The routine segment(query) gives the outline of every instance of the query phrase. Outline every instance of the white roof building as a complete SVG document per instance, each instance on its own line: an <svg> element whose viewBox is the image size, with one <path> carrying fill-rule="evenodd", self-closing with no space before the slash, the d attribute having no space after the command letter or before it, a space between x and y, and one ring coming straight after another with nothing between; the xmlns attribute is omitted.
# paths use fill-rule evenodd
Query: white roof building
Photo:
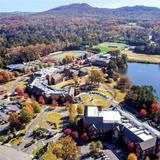
<svg viewBox="0 0 160 160"><path fill-rule="evenodd" d="M99 111L97 107L93 106L94 107L88 107L88 111L87 114L88 112L88 117L102 117L103 119L103 123L120 123L121 121L121 116L119 112L118 111L114 111L106 110Z"/></svg>

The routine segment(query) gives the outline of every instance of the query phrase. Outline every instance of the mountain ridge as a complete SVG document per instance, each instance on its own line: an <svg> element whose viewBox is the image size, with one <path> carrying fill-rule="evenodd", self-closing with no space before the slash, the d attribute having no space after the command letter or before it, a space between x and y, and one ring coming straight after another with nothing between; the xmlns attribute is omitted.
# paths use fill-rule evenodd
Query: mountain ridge
<svg viewBox="0 0 160 160"><path fill-rule="evenodd" d="M147 17L151 19L159 19L160 21L160 8L155 7L141 6L132 6L134 7L127 6L113 9L107 8L103 8L93 7L89 5L86 3L78 4L80 3L74 3L76 4L72 4L59 7L51 9L47 11L39 13L40 14L49 14L56 15L75 16L96 16L112 18L124 18L143 19L147 19Z"/></svg>
<svg viewBox="0 0 160 160"><path fill-rule="evenodd" d="M0 13L1 16L8 15L16 16L17 15L45 15L64 16L89 16L93 17L94 16L98 17L113 18L118 18L136 19L142 19L146 20L150 19L155 20L160 20L160 8L156 7L140 6L137 5L132 7L133 6L126 6L118 8L104 8L94 7L86 3L74 3L72 4L66 5L54 8L46 11L40 12L34 12L36 13L28 12L14 12Z"/></svg>

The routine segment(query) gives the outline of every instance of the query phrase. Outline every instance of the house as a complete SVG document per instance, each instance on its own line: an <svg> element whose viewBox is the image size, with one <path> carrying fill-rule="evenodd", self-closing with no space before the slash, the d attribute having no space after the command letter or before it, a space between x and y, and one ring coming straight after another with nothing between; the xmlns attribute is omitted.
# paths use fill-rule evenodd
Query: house
<svg viewBox="0 0 160 160"><path fill-rule="evenodd" d="M151 154L155 154L159 152L160 146L160 132L156 130L144 122L141 122L137 119L128 113L118 108L115 110L105 110L101 108L103 107L92 106L89 106L85 107L84 117L83 122L84 120L84 127L88 132L90 137L92 138L105 137L105 136L108 132L112 132L112 142L116 144L119 140L123 140L124 144L128 145L131 142L135 144L136 151L136 155L139 157L139 160L144 160L146 156L150 156Z"/></svg>

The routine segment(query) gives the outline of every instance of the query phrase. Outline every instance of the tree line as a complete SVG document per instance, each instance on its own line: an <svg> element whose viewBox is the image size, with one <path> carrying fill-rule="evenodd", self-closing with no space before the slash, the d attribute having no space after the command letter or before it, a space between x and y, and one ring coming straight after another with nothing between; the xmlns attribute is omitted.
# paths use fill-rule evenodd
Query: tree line
<svg viewBox="0 0 160 160"><path fill-rule="evenodd" d="M147 22L137 21L137 25L142 27L132 28L128 27L129 20L108 20L107 18L79 17L54 16L50 15L41 15L33 16L31 15L29 16L1 17L0 22L0 67L4 66L11 63L19 63L34 60L46 55L51 52L75 48L79 48L79 46L90 46L95 45L102 42L109 41L113 41L124 42L128 44L135 45L144 45L148 37L148 33L151 27L156 31L158 30L157 26L158 21L153 24L152 22ZM154 37L157 42L159 38L153 33Z"/></svg>

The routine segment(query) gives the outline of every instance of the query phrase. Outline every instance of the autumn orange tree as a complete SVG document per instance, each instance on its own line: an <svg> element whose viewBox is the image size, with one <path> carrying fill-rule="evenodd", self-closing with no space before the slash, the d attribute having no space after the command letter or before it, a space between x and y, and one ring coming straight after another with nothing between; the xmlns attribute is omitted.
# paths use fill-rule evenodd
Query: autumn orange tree
<svg viewBox="0 0 160 160"><path fill-rule="evenodd" d="M138 160L137 156L133 153L130 153L128 156L127 160Z"/></svg>
<svg viewBox="0 0 160 160"><path fill-rule="evenodd" d="M63 61L64 64L67 64L73 61L74 61L75 57L71 55L68 55L64 57L62 61Z"/></svg>
<svg viewBox="0 0 160 160"><path fill-rule="evenodd" d="M80 104L80 106L79 104L77 108L77 112L79 115L83 115L84 113L84 106Z"/></svg>
<svg viewBox="0 0 160 160"><path fill-rule="evenodd" d="M13 78L13 74L11 72L5 71L0 71L0 83L4 83L12 80Z"/></svg>
<svg viewBox="0 0 160 160"><path fill-rule="evenodd" d="M14 112L12 114L11 112L9 119L10 127L12 128L16 128L16 129L20 127L21 124L20 119L18 113Z"/></svg>
<svg viewBox="0 0 160 160"><path fill-rule="evenodd" d="M32 99L31 102L32 102L31 105L33 109L34 113L40 113L41 109L39 103L34 99Z"/></svg>
<svg viewBox="0 0 160 160"><path fill-rule="evenodd" d="M80 153L80 148L78 147L77 146L74 140L70 137L65 137L65 138L61 140L55 144L52 144L51 146L53 151L52 153L58 157L56 158L61 158L67 160L78 160L81 152Z"/></svg>
<svg viewBox="0 0 160 160"><path fill-rule="evenodd" d="M92 69L87 80L87 83L91 83L98 84L104 81L104 73L100 70L96 69Z"/></svg>
<svg viewBox="0 0 160 160"><path fill-rule="evenodd" d="M33 109L31 105L27 104L21 111L20 114L22 124L23 123L28 123L32 120L34 113Z"/></svg>

